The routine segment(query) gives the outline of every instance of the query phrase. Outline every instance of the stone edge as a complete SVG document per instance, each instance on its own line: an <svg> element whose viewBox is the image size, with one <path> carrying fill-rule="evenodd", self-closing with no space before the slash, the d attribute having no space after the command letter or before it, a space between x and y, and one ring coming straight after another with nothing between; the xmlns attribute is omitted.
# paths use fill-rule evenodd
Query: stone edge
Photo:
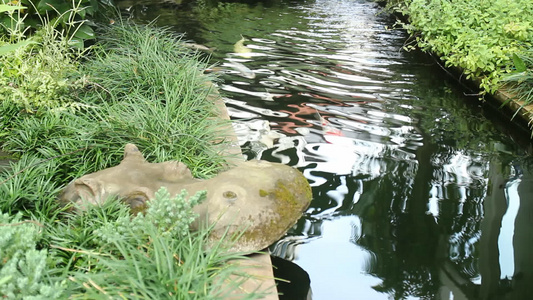
<svg viewBox="0 0 533 300"><path fill-rule="evenodd" d="M263 293L267 294L261 299L270 300L279 300L279 299L273 272L273 267L269 253L257 253L248 256L249 259L240 260L235 262L242 265L248 277L242 284L239 289L233 292L237 300L240 299L242 295L254 292ZM208 82L208 85L211 90L209 97L210 101L214 102L219 114L220 118L230 121L227 128L221 128L229 133L225 138L229 139L229 147L222 150L222 154L229 154L229 164L235 164L244 161L238 139L232 126L228 111L226 106L216 87L212 82Z"/></svg>

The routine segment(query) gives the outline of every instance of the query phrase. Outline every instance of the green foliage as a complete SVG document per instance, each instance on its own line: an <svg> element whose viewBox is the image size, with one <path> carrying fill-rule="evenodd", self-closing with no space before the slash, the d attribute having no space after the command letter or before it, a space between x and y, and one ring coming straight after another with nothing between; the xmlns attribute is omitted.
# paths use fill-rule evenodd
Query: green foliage
<svg viewBox="0 0 533 300"><path fill-rule="evenodd" d="M26 7L13 5L9 5L1 4L0 7L0 13L9 12L15 11L23 9L26 9Z"/></svg>
<svg viewBox="0 0 533 300"><path fill-rule="evenodd" d="M512 55L532 45L533 37L531 18L533 14L533 2L529 0L496 0L492 1L476 0L462 0L458 1L442 0L406 0L396 5L396 10L409 17L410 24L402 24L410 33L416 36L416 43L422 50L434 52L442 58L447 67L453 66L462 68L468 78L481 79L480 87L486 92L493 93L499 88L502 75L512 70Z"/></svg>
<svg viewBox="0 0 533 300"><path fill-rule="evenodd" d="M81 117L91 121L96 130L90 139L99 142L94 151L102 144L105 151L110 148L121 148L128 142L136 144L146 155L150 161L162 161L169 158L179 160L188 165L194 175L204 177L212 175L219 171L224 163L224 159L218 153L213 141L222 139L227 133L220 130L225 121L219 120L215 105L209 96L214 90L206 83L212 78L201 74L206 65L199 56L181 45L180 39L165 30L125 24L127 25L109 27L102 42L104 51L99 53L98 58L85 65L84 72L93 88L82 96L87 103L94 103L96 108L87 110Z"/></svg>
<svg viewBox="0 0 533 300"><path fill-rule="evenodd" d="M27 45L5 55L4 66L19 66L19 68L1 68L1 79L11 75L6 88L18 88L26 83L9 86L16 78L27 78L21 67L27 60L38 66L32 76L43 72L43 78L50 78L46 69L56 65L54 81L67 80L64 89L46 86L48 99L28 97L28 103L23 103L4 92L0 105L0 141L2 148L19 159L6 170L0 173L0 210L12 215L21 214L12 220L0 214L0 226L28 232L24 234L0 229L0 261L0 292L10 299L98 298L195 299L220 299L229 295L247 277L231 278L240 267L225 261L243 256L226 253L224 246L208 242L209 231L189 232L189 226L196 216L191 208L205 198L205 193L199 193L187 199L184 192L172 198L165 189L159 191L146 213L132 218L128 206L114 199L100 207L91 207L84 213L68 213L58 206L56 196L62 186L75 177L117 164L122 158L124 144L134 141L151 161L182 160L188 164L196 175L208 176L217 172L224 164L224 158L219 156L213 141L220 136L214 103L207 98L212 91L201 71L204 66L193 53L181 46L178 38L170 36L165 31L128 25L109 29L107 38L83 69L76 58L60 51L48 61L49 47L67 50L67 44L47 45L35 34L36 45ZM258 298L253 294L245 294L243 298Z"/></svg>
<svg viewBox="0 0 533 300"><path fill-rule="evenodd" d="M187 192L184 190L179 194L172 198L165 187L161 187L155 194L155 199L147 203L148 207L145 214L137 214L133 219L129 216L118 218L115 222L95 231L94 234L102 240L102 245L108 245L119 239L131 239L135 241L143 240L147 240L146 233L147 227L154 227L154 231L159 235L179 239L188 234L190 224L199 216L191 209L205 199L206 191L198 192L193 196L186 200Z"/></svg>
<svg viewBox="0 0 533 300"><path fill-rule="evenodd" d="M518 54L513 54L513 61L516 69L503 77L503 81L507 90L519 101L522 107L533 104L533 48L529 48L528 50ZM533 116L530 116L530 125L533 125Z"/></svg>
<svg viewBox="0 0 533 300"><path fill-rule="evenodd" d="M24 4L24 9L19 9L16 14L11 10L4 14L0 15L0 34L9 36L12 43L14 39L19 40L25 37L27 32L31 33L43 26L50 25L68 38L70 44L79 48L83 48L83 40L94 39L94 32L87 19L95 17L98 12L105 8L113 6L113 2L109 0L17 0L13 1L1 0L3 7L14 6L13 4Z"/></svg>
<svg viewBox="0 0 533 300"><path fill-rule="evenodd" d="M230 276L240 274L238 265L226 263L231 259L243 259L241 255L228 253L217 242L207 251L208 239L208 231L193 233L187 232L183 235L176 237L169 235L161 235L161 230L146 222L140 235L135 227L141 223L135 222L130 228L123 224L117 225L122 228L124 235L111 240L106 245L106 249L110 250L116 255L109 255L104 252L97 253L87 251L83 254L97 262L91 272L76 272L71 275L72 281L79 287L71 292L71 298L95 299L104 298L167 299L225 299L229 297L232 290L236 290L247 276L243 275L239 278ZM256 299L262 295L252 293L243 295L241 299ZM147 219L137 219L143 222Z"/></svg>
<svg viewBox="0 0 533 300"><path fill-rule="evenodd" d="M30 40L23 40L25 41L21 41L13 43L9 43L6 45L1 45L3 43L0 43L0 52L0 56L16 50L17 49L25 46L33 42ZM22 6L0 4L0 14L4 13L8 15L9 16L11 16L14 11L20 11L24 9L26 9L26 7Z"/></svg>
<svg viewBox="0 0 533 300"><path fill-rule="evenodd" d="M21 221L21 215L17 215L13 217L0 211L0 283L0 293L4 299L59 299L65 289L65 282L52 281L47 275L48 263L48 255L47 250L36 250L38 239L39 241L41 229L36 222Z"/></svg>
<svg viewBox="0 0 533 300"><path fill-rule="evenodd" d="M53 181L50 175L59 171L57 162L50 160L46 161L27 154L20 157L18 161L12 164L10 170L0 174L0 211L6 212L12 214L22 213L27 218L34 216L40 219L46 220L50 218L54 218L57 213L57 201L55 196L58 192L60 188L60 184Z"/></svg>
<svg viewBox="0 0 533 300"><path fill-rule="evenodd" d="M193 207L204 201L206 197L206 191L201 191L192 196L187 200L185 200L188 194L186 190L182 190L181 193L172 198L166 187L162 187L155 193L155 201L148 203L148 207L146 217L141 214L137 215L137 218L145 218L144 222L152 223L158 227L160 234L164 236L168 235L175 238L186 235L189 231L189 225L199 216L193 211Z"/></svg>
<svg viewBox="0 0 533 300"><path fill-rule="evenodd" d="M65 271L54 275L68 276L69 282L66 293L73 299L127 298L144 299L223 299L245 279L244 275L239 279L230 279L229 276L239 274L238 266L226 263L230 259L243 258L240 254L227 253L220 243L209 243L207 229L192 234L188 228L197 215L191 209L205 197L205 192L200 192L187 199L184 191L172 199L165 188L161 188L154 199L148 203L148 208L145 215L140 214L132 218L126 205L118 201L109 201L101 207L89 207L87 212L70 214L66 222L57 223L49 234L49 246L58 266ZM242 297L252 299L259 297L253 293Z"/></svg>
<svg viewBox="0 0 533 300"><path fill-rule="evenodd" d="M57 31L47 24L38 31L31 40L26 40L10 46L15 46L12 51L4 55L0 55L0 98L2 102L9 102L31 114L43 108L49 109L73 106L72 91L82 87L82 81L74 75L77 68L77 54L72 51L68 45L68 41Z"/></svg>
<svg viewBox="0 0 533 300"><path fill-rule="evenodd" d="M214 18L220 18L223 16L235 15L239 11L245 10L249 6L243 3L227 2L220 1L198 0L194 8L195 13L200 14L205 18L213 19Z"/></svg>
<svg viewBox="0 0 533 300"><path fill-rule="evenodd" d="M249 276L241 273L241 268L234 264L227 264L228 260L245 258L240 254L228 253L221 242L209 242L209 229L193 233L189 232L188 227L196 216L191 208L205 197L205 192L200 192L189 198L183 192L172 199L163 187L152 201L145 215L138 215L132 218L126 205L118 201L109 201L101 207L90 207L85 213L72 213L65 218L41 224L33 220L23 220L21 215L0 214L0 290L0 294L9 299L98 299L102 298L155 299L225 299ZM252 293L243 295L241 299L256 299L262 295ZM38 251L39 245L44 248Z"/></svg>
<svg viewBox="0 0 533 300"><path fill-rule="evenodd" d="M170 36L166 31L129 25L112 27L94 59L85 64L77 77L88 86L85 91L78 89L78 81L65 90L54 89L55 93L50 93L50 98L63 99L64 106L55 109L53 105L43 105L37 114L19 114L19 107L8 101L2 103L3 115L0 121L7 130L1 133L3 147L13 153L32 153L44 159L56 157L62 171L54 174L54 181L65 183L75 177L118 164L122 158L124 144L135 143L145 154L149 161L157 162L175 159L186 163L196 176L205 177L213 175L223 167L225 160L218 153L219 146L213 143L217 138L224 145L222 138L226 133L218 129L224 122L217 118L214 103L207 97L213 90L206 84L209 79L200 72L204 66L191 51L181 46L178 38ZM62 64L55 64L68 70L57 70L55 74L68 74L77 64L69 68L66 58ZM64 111L65 106L78 108ZM54 78L60 80L61 76Z"/></svg>

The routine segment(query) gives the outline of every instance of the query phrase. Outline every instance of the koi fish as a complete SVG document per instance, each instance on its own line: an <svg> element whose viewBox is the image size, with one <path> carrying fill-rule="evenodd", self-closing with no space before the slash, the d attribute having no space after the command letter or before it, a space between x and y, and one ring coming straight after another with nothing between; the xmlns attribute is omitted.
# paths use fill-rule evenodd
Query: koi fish
<svg viewBox="0 0 533 300"><path fill-rule="evenodd" d="M319 114L320 120L323 129L323 133L326 137L326 135L333 136L343 136L343 134L341 130L332 126L331 123L324 118Z"/></svg>
<svg viewBox="0 0 533 300"><path fill-rule="evenodd" d="M248 54L252 52L252 50L244 45L244 42L248 39L244 38L241 34L241 39L235 43L234 48L234 52L236 53L240 56L246 58L251 58L251 55Z"/></svg>
<svg viewBox="0 0 533 300"><path fill-rule="evenodd" d="M213 48L208 47L204 45L193 43L183 43L181 44L187 48L194 50L197 50L205 52L213 52Z"/></svg>
<svg viewBox="0 0 533 300"><path fill-rule="evenodd" d="M254 79L255 77L255 73L250 69L241 63L232 61L231 63L226 63L221 67L214 67L204 70L204 72L223 72L229 68L226 67L228 67L238 72L240 76L250 79Z"/></svg>
<svg viewBox="0 0 533 300"><path fill-rule="evenodd" d="M229 64L228 65L240 73L243 77L251 79L255 78L255 73L250 69L243 64L238 62L232 62Z"/></svg>

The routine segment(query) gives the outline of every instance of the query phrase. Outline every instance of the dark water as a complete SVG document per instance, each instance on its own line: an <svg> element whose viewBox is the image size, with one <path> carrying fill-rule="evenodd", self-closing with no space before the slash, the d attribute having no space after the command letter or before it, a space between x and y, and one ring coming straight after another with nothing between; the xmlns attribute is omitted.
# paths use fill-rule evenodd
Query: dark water
<svg viewBox="0 0 533 300"><path fill-rule="evenodd" d="M372 1L328 0L303 1L255 1L251 4L219 4L216 9L196 9L191 5L174 5L167 2L119 2L123 11L138 20L150 21L159 16L157 24L170 26L178 32L187 32L186 38L214 48L211 61L220 65L223 71L219 87L224 96L243 150L249 159L263 159L291 165L302 171L312 185L314 197L310 208L286 236L271 248L273 254L292 260L310 274L314 299L528 299L533 293L533 165L527 133L509 123L475 98L463 96L464 90L448 80L439 67L420 53L407 53L401 50L408 36L400 30L389 30L395 20ZM245 37L246 53L236 53L235 45L241 38ZM254 73L243 73L239 63Z"/></svg>

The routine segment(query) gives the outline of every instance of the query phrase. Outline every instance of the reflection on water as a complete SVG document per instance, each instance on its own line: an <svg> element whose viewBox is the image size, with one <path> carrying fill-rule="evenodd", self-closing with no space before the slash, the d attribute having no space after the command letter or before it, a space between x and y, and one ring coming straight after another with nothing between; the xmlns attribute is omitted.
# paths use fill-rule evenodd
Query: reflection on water
<svg viewBox="0 0 533 300"><path fill-rule="evenodd" d="M217 49L211 56L222 70L219 87L224 97L243 151L249 159L264 159L294 166L303 172L313 188L313 202L306 213L282 240L270 248L274 254L292 260L310 273L314 299L524 299L533 292L533 258L530 251L533 247L532 229L533 160L507 135L498 130L484 115L480 103L464 97L459 89L447 82L437 67L420 54L400 51L407 35L400 31L386 29L395 21L371 1L341 0L279 1L233 4L231 11L189 10L185 7L157 10L161 6L121 1L134 17L150 21L159 11L164 15L159 21L187 34L187 38Z"/></svg>

